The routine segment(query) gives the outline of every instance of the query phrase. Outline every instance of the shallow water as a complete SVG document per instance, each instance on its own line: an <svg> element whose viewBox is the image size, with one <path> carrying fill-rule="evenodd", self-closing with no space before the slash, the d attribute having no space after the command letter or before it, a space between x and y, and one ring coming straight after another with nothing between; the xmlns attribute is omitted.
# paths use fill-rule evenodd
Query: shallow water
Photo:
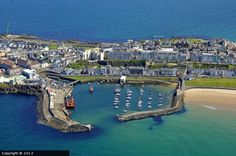
<svg viewBox="0 0 236 156"><path fill-rule="evenodd" d="M85 84L84 85L75 87L73 94L76 99L76 107L73 113L72 118L81 122L95 124L96 128L94 132L79 134L65 134L36 123L37 119L36 114L36 100L34 97L19 95L0 95L0 126L0 137L1 141L0 145L0 149L66 149L70 150L72 156L84 155L88 156L103 155L121 156L122 155L162 155L177 156L190 155L197 156L201 155L210 156L208 155L220 156L225 155L230 156L234 156L236 152L235 146L236 144L236 124L235 120L236 116L235 112L213 110L205 108L200 105L196 105L186 104L186 110L176 114L160 118L152 119L152 118L136 121L121 123L114 119L117 112L114 111L112 103L114 95L114 85L94 85L95 92L92 96L88 92L89 85ZM172 88L160 87L155 88L146 86L150 90L154 89L163 93L170 92ZM141 86L132 86L134 90Z"/></svg>

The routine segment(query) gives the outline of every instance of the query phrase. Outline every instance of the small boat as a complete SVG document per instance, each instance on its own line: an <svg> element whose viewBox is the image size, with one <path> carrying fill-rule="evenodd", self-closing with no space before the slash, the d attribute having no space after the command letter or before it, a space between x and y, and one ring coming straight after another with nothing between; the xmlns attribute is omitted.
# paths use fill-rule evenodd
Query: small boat
<svg viewBox="0 0 236 156"><path fill-rule="evenodd" d="M114 100L119 101L121 99L119 97L115 97Z"/></svg>
<svg viewBox="0 0 236 156"><path fill-rule="evenodd" d="M92 85L89 87L89 91L90 93L94 92L94 89Z"/></svg>
<svg viewBox="0 0 236 156"><path fill-rule="evenodd" d="M152 104L152 101L148 101L147 104L150 105Z"/></svg>
<svg viewBox="0 0 236 156"><path fill-rule="evenodd" d="M127 97L125 98L127 99L131 99L133 98L129 96Z"/></svg>
<svg viewBox="0 0 236 156"><path fill-rule="evenodd" d="M129 111L126 109L124 109L123 112L126 113Z"/></svg>
<svg viewBox="0 0 236 156"><path fill-rule="evenodd" d="M142 106L142 101L138 101L138 110L142 109L143 105Z"/></svg>
<svg viewBox="0 0 236 156"><path fill-rule="evenodd" d="M138 102L138 106L139 105L143 103L142 100L139 100Z"/></svg>
<svg viewBox="0 0 236 156"><path fill-rule="evenodd" d="M114 92L115 93L120 93L121 90L117 88L116 88Z"/></svg>
<svg viewBox="0 0 236 156"><path fill-rule="evenodd" d="M152 97L150 97L149 96L148 101L152 101Z"/></svg>
<svg viewBox="0 0 236 156"><path fill-rule="evenodd" d="M162 104L158 104L159 107L164 105Z"/></svg>
<svg viewBox="0 0 236 156"><path fill-rule="evenodd" d="M127 106L124 108L129 109L130 109L130 106Z"/></svg>
<svg viewBox="0 0 236 156"><path fill-rule="evenodd" d="M148 105L148 109L151 109L153 107L150 105Z"/></svg>
<svg viewBox="0 0 236 156"><path fill-rule="evenodd" d="M129 99L125 99L127 100L124 102L129 103L130 103L130 100Z"/></svg>
<svg viewBox="0 0 236 156"><path fill-rule="evenodd" d="M119 103L121 101L117 100L114 100L114 103Z"/></svg>
<svg viewBox="0 0 236 156"><path fill-rule="evenodd" d="M126 96L132 96L132 94L128 94L130 93L126 94Z"/></svg>
<svg viewBox="0 0 236 156"><path fill-rule="evenodd" d="M131 90L127 90L127 93L132 94L133 92Z"/></svg>
<svg viewBox="0 0 236 156"><path fill-rule="evenodd" d="M130 106L130 103L125 103L126 108L127 107Z"/></svg>
<svg viewBox="0 0 236 156"><path fill-rule="evenodd" d="M119 107L120 106L116 105L115 104L114 109L118 109Z"/></svg>
<svg viewBox="0 0 236 156"><path fill-rule="evenodd" d="M162 97L162 94L161 93L157 94L161 97Z"/></svg>
<svg viewBox="0 0 236 156"><path fill-rule="evenodd" d="M122 95L119 93L114 94L117 96L118 96Z"/></svg>

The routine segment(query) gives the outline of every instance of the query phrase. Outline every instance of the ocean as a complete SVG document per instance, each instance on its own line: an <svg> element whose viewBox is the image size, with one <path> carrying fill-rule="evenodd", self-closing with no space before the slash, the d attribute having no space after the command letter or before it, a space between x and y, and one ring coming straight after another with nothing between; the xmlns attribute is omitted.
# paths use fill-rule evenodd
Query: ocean
<svg viewBox="0 0 236 156"><path fill-rule="evenodd" d="M73 92L76 102L76 107L72 113L72 118L83 123L89 123L96 126L94 131L87 133L72 133L66 134L45 126L37 124L36 98L31 96L19 95L9 94L11 95L0 95L0 126L0 139L1 137L0 149L10 150L15 149L23 149L28 150L36 149L40 150L44 149L53 150L57 149L64 150L70 150L71 156L96 156L100 155L109 156L124 156L122 155L139 156L174 156L221 156L225 155L230 156L234 156L236 152L235 146L236 144L236 126L235 122L236 114L230 111L222 111L208 109L199 105L192 105L187 102L185 111L158 119L149 118L147 119L122 123L117 121L115 118L116 113L122 113L122 109L116 111L113 107L114 90L115 86L110 84L100 85L94 84L94 94L89 94L88 90L89 86L88 84L76 86ZM147 99L148 92L153 92L153 108L157 103L157 96L160 92L164 96L171 92L172 87L152 86L145 86L144 91L144 99ZM131 107L134 111L138 96L137 96L140 86L129 86L133 93ZM164 103L168 108L168 97Z"/></svg>
<svg viewBox="0 0 236 156"><path fill-rule="evenodd" d="M61 0L42 0L38 1L34 0L1 0L0 5L0 33L6 33L8 23L9 27L8 33L15 34L21 34L34 35L44 39L53 39L60 40L75 39L85 41L125 41L128 39L153 39L153 37L164 37L187 36L210 38L216 37L225 38L236 41L236 33L235 29L236 25L236 0L146 0Z"/></svg>

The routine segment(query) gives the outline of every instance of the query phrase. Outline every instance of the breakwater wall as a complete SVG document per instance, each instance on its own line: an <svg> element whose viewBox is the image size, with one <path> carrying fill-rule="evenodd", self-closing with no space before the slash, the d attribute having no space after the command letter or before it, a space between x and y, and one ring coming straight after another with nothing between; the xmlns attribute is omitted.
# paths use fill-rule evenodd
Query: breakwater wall
<svg viewBox="0 0 236 156"><path fill-rule="evenodd" d="M182 110L184 106L184 92L180 90L176 89L176 91L173 95L172 97L171 106L170 108L162 109L158 109L150 111L136 112L119 116L117 116L118 120L121 121L125 121L138 120L150 117L154 117L168 115L175 113Z"/></svg>
<svg viewBox="0 0 236 156"><path fill-rule="evenodd" d="M84 125L70 119L68 115L69 114L64 113L62 109L58 109L58 113L62 114L61 116L57 116L56 118L54 113L53 115L49 107L49 96L46 90L40 86L38 84L37 86L31 85L10 85L8 86L0 87L0 93L5 94L25 94L35 96L37 97L37 103L38 121L39 123L59 130L63 132L79 132L90 131L91 127L87 125ZM63 120L65 118L68 120Z"/></svg>

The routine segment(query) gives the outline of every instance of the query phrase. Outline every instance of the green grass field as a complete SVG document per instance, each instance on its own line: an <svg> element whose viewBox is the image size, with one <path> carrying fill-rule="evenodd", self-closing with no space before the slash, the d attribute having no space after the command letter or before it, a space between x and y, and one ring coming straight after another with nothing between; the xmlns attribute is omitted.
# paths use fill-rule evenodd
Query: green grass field
<svg viewBox="0 0 236 156"><path fill-rule="evenodd" d="M232 78L198 78L190 81L186 81L185 84L188 86L198 86L215 87L223 87L232 88L236 88L236 79Z"/></svg>
<svg viewBox="0 0 236 156"><path fill-rule="evenodd" d="M96 81L107 79L117 79L120 77L110 76L67 76L65 77L70 78L74 80L80 80L83 84L83 82Z"/></svg>
<svg viewBox="0 0 236 156"><path fill-rule="evenodd" d="M94 81L102 80L107 79L118 79L121 77L117 76L67 76L65 77L70 78L76 80L80 80L81 82ZM127 81L150 81L155 80L170 81L176 81L176 78L174 77L127 77Z"/></svg>
<svg viewBox="0 0 236 156"><path fill-rule="evenodd" d="M59 48L58 47L57 43L50 43L49 46L50 51L51 50L55 50Z"/></svg>
<svg viewBox="0 0 236 156"><path fill-rule="evenodd" d="M8 87L8 84L2 83L0 83L0 88L4 88Z"/></svg>

